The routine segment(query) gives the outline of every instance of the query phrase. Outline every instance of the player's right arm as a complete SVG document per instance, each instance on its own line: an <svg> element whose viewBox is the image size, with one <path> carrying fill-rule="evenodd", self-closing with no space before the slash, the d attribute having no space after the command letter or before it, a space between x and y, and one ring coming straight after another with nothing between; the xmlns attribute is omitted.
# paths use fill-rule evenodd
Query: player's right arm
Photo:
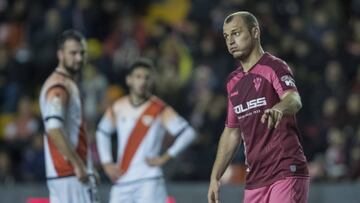
<svg viewBox="0 0 360 203"><path fill-rule="evenodd" d="M116 128L115 121L115 116L113 111L112 106L107 109L98 126L96 134L97 147L99 154L100 160L102 164L104 170L106 174L112 182L116 182L120 175L118 166L113 162L113 159L111 149L111 135L115 132Z"/></svg>
<svg viewBox="0 0 360 203"><path fill-rule="evenodd" d="M225 127L225 128L220 138L218 149L214 165L212 171L210 180L210 184L208 192L208 203L219 203L219 195L220 179L229 165L235 154L242 140L240 132L238 128L233 128Z"/></svg>
<svg viewBox="0 0 360 203"><path fill-rule="evenodd" d="M83 182L87 181L86 167L84 162L77 153L73 150L69 141L67 138L66 133L64 129L65 108L69 99L68 93L63 86L58 86L50 89L47 94L46 99L46 108L45 127L48 137L58 150L66 159L70 161L74 168L75 174L79 180Z"/></svg>

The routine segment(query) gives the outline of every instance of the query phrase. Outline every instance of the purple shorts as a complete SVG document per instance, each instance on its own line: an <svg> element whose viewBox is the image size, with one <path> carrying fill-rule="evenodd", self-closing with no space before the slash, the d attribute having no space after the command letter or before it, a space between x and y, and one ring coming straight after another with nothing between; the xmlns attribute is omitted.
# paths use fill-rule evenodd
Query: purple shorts
<svg viewBox="0 0 360 203"><path fill-rule="evenodd" d="M244 203L307 203L309 191L310 179L309 177L285 177L287 178L274 182L273 184L259 188L249 190L245 190L244 195Z"/></svg>

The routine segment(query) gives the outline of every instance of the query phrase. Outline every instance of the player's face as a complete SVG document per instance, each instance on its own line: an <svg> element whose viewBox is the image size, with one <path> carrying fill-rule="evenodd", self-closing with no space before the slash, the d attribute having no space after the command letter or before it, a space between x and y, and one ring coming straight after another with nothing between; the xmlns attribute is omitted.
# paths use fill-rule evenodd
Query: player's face
<svg viewBox="0 0 360 203"><path fill-rule="evenodd" d="M139 67L135 69L134 69L132 73L131 74L127 76L127 85L129 86L130 92L130 93L140 97L144 97L145 96L150 92L153 82L153 79L150 70L146 68Z"/></svg>
<svg viewBox="0 0 360 203"><path fill-rule="evenodd" d="M256 43L257 33L252 30L250 31L240 16L234 16L234 18L228 23L224 23L223 29L223 33L229 53L233 55L233 57L237 59L242 60L247 58L254 48Z"/></svg>
<svg viewBox="0 0 360 203"><path fill-rule="evenodd" d="M74 74L78 73L85 63L86 53L86 46L85 42L79 42L73 39L69 39L64 42L63 48L58 51L59 62L69 73Z"/></svg>

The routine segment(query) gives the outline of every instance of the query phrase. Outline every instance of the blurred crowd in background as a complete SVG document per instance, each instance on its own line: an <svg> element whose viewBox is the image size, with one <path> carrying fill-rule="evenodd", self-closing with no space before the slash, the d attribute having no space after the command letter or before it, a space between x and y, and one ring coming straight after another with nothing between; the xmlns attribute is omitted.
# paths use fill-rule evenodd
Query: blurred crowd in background
<svg viewBox="0 0 360 203"><path fill-rule="evenodd" d="M194 144L175 161L168 164L165 168L167 179L174 181L208 181L216 151L217 143L224 126L226 111L226 94L225 87L227 75L239 65L227 51L222 33L223 20L229 13L240 10L248 10L257 16L261 26L261 40L265 50L285 60L294 71L298 89L302 97L303 107L297 117L302 135L301 141L308 160L312 181L355 181L360 179L360 0L308 0L304 1L290 0L253 1L247 0L82 0L0 0L0 183L44 181L43 128L39 113L38 98L40 86L57 65L56 50L56 39L62 31L71 28L81 31L88 39L89 63L83 70L81 85L84 96L84 108L89 130L93 135L101 115L109 104L126 93L124 74L131 63L139 56L150 57L156 63L156 76L155 93L173 107L192 124L200 135ZM239 152L233 164L242 167L244 156ZM167 139L165 145L172 141Z"/></svg>

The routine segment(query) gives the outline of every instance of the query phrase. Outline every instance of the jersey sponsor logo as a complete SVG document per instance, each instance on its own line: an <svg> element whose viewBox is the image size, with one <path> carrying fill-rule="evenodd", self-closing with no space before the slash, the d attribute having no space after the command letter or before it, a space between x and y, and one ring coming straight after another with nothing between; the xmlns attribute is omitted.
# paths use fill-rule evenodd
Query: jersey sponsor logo
<svg viewBox="0 0 360 203"><path fill-rule="evenodd" d="M263 78L257 77L253 80L253 81L256 91L258 91L260 87L262 79Z"/></svg>
<svg viewBox="0 0 360 203"><path fill-rule="evenodd" d="M285 82L285 85L288 86L295 87L295 82L293 78L289 75L285 75L281 77L281 81Z"/></svg>
<svg viewBox="0 0 360 203"><path fill-rule="evenodd" d="M236 114L239 114L248 111L248 110L263 106L267 105L266 99L265 97L261 97L261 98L254 99L246 102L245 104L241 104L234 107L234 110Z"/></svg>

